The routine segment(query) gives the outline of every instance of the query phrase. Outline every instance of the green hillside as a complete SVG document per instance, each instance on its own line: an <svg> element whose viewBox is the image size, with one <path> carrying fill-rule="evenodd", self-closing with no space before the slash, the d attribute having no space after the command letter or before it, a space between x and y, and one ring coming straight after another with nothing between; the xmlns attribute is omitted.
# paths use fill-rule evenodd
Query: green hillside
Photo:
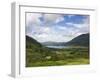
<svg viewBox="0 0 100 80"><path fill-rule="evenodd" d="M89 34L83 34L81 35L77 37L76 37L67 43L65 44L68 46L82 46L89 47Z"/></svg>
<svg viewBox="0 0 100 80"><path fill-rule="evenodd" d="M42 45L34 39L28 36L26 36L26 48L33 48L34 46L34 48L38 47L42 47Z"/></svg>
<svg viewBox="0 0 100 80"><path fill-rule="evenodd" d="M38 42L34 39L28 36L26 36L26 66L30 66L30 64L35 62L49 60L54 60L54 55L53 51L50 50L50 49L43 46Z"/></svg>

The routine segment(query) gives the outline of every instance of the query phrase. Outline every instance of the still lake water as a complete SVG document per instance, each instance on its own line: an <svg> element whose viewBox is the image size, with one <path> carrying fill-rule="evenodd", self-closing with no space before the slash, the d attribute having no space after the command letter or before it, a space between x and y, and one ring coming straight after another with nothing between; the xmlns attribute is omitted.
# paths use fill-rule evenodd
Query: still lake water
<svg viewBox="0 0 100 80"><path fill-rule="evenodd" d="M62 49L63 48L67 48L67 46L47 46L45 47L52 48L57 48Z"/></svg>
<svg viewBox="0 0 100 80"><path fill-rule="evenodd" d="M45 47L52 48L56 48L60 49L67 48L86 48L88 47L76 46L47 46Z"/></svg>

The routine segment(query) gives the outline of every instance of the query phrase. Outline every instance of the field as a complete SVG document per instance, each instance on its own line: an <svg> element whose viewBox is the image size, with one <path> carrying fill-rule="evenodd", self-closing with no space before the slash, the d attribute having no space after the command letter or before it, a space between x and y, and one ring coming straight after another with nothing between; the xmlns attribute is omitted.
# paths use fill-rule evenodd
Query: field
<svg viewBox="0 0 100 80"><path fill-rule="evenodd" d="M35 47L33 49L29 48L26 48L26 67L32 67L47 66L53 66L68 65L76 65L87 64L91 63L89 61L89 48L87 47L73 47L60 49L50 48L43 47L39 48Z"/></svg>

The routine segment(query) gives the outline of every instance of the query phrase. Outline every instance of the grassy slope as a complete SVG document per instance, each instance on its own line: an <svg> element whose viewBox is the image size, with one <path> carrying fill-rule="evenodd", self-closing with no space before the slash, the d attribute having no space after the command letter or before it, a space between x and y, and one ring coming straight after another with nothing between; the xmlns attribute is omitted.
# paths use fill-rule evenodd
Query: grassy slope
<svg viewBox="0 0 100 80"><path fill-rule="evenodd" d="M70 45L75 46L83 46L88 47L89 45L89 33L85 34L84 34L77 36L79 37L76 37L70 41L65 45L67 45L72 46Z"/></svg>

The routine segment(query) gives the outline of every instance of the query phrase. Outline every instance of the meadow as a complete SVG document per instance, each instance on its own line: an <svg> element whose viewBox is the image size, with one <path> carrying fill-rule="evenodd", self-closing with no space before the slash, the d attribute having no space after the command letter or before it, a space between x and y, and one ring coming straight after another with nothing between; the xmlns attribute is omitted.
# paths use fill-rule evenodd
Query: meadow
<svg viewBox="0 0 100 80"><path fill-rule="evenodd" d="M31 49L32 48L27 48L26 53L27 53L26 56L27 56L26 59L26 67L32 67L47 66L54 66L69 65L82 65L91 63L89 61L89 48L87 47L76 47L60 49L50 48L44 47L38 48L40 47L34 47L34 50L33 48Z"/></svg>

